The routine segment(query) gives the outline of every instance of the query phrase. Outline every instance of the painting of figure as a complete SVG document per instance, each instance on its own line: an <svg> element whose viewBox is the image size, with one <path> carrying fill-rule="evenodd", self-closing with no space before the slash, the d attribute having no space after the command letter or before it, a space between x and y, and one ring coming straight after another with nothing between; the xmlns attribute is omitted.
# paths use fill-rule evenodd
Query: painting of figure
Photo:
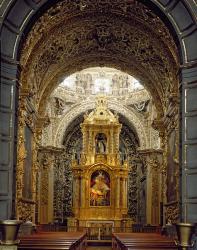
<svg viewBox="0 0 197 250"><path fill-rule="evenodd" d="M110 178L108 173L102 170L97 170L91 175L90 186L90 206L109 206L110 204Z"/></svg>

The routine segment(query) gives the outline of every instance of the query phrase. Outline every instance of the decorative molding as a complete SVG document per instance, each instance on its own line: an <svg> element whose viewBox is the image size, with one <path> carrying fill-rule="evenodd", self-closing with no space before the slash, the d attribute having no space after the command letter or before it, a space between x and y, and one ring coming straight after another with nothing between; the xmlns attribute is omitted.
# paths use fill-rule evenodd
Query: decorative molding
<svg viewBox="0 0 197 250"><path fill-rule="evenodd" d="M80 10L76 1L69 2L64 0L51 8L37 21L29 35L24 46L21 61L23 69L21 75L22 88L32 88L33 85L36 91L31 91L40 94L36 98L39 105L39 110L43 111L45 97L50 94L52 90L58 83L60 79L65 73L69 74L80 69L82 65L86 66L90 63L93 65L100 62L107 63L131 73L132 72L146 85L152 95L160 116L164 111L166 89L174 90L178 88L178 80L176 76L178 67L177 52L176 47L168 31L162 21L149 9L144 5L138 2L128 3L120 1L115 3L109 0L104 5L102 1L89 2L83 11ZM35 65L34 69L31 68L32 63ZM47 34L47 40L45 40L45 34ZM109 10L106 15L106 8ZM131 22L136 25L131 26ZM74 59L77 57L78 62Z"/></svg>
<svg viewBox="0 0 197 250"><path fill-rule="evenodd" d="M72 121L82 113L84 113L89 110L91 110L94 106L94 102L88 102L90 103L85 102L87 103L83 103L79 106L77 106L65 115L59 124L58 128L57 128L55 137L53 141L56 142L56 146L62 147L64 133L69 125L70 123L71 125ZM126 107L120 106L120 103L115 103L109 102L109 108L123 115L133 124L139 138L140 144L140 148L149 148L148 144L147 133L145 130L143 124L142 126L142 121L132 112L128 109Z"/></svg>

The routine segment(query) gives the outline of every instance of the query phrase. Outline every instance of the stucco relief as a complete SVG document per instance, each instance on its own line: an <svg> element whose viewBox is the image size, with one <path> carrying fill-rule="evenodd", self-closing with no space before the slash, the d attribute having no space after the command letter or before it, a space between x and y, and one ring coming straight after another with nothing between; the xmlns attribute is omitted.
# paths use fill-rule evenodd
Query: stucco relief
<svg viewBox="0 0 197 250"><path fill-rule="evenodd" d="M35 25L26 41L22 54L21 64L23 67L21 74L21 80L23 88L31 88L32 84L36 85L36 92L39 93L38 99L40 112L45 104L45 97L49 95L54 88L60 78L64 75L78 71L82 67L86 67L88 63L94 64L105 64L116 65L117 68L125 69L125 72L130 72L139 77L147 87L152 95L158 110L162 114L163 110L165 90L167 85L178 86L176 77L174 77L177 73L177 62L175 46L167 30L161 20L142 4L135 2L129 4L125 1L104 1L89 2L82 12L77 1L63 1L47 11L47 12ZM105 8L110 11L106 15ZM130 22L136 24L131 27ZM30 74L33 80L29 81ZM144 25L144 17L146 21ZM35 67L31 67L32 63Z"/></svg>
<svg viewBox="0 0 197 250"><path fill-rule="evenodd" d="M72 121L82 113L84 113L89 110L94 108L95 105L94 102L85 103L87 102L82 102L82 104L78 106L77 106L64 115L57 126L58 126L55 133L54 140L54 146L61 147L63 142L64 134L67 128L72 122ZM136 114L127 108L115 102L110 102L109 100L109 108L115 111L115 112L120 113L128 119L133 125L136 130L140 143L140 148L147 148L149 147L148 140L148 133L147 129L144 128L143 124L143 120L139 118Z"/></svg>

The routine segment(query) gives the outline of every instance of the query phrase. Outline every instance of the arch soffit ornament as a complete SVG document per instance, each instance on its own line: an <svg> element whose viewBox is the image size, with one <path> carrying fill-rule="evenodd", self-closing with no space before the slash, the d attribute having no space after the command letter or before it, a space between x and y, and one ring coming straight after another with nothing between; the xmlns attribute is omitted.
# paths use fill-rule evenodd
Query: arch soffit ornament
<svg viewBox="0 0 197 250"><path fill-rule="evenodd" d="M125 1L115 1L110 0L104 4L101 0L96 1L92 1L86 5L86 6L82 11L79 7L78 1L72 1L69 5L67 0L64 0L50 8L36 23L33 27L32 30L27 38L26 45L26 49L25 54L23 50L21 61L25 65L28 59L32 55L32 51L39 45L41 51L45 46L43 40L48 41L49 33L51 34L51 39L57 38L53 35L64 35L65 30L65 26L70 25L71 30L75 31L78 26L77 21L81 22L85 21L86 25L89 27L91 23L87 16L97 16L101 19L101 23L104 25L106 23L103 18L102 13L107 13L107 17L111 17L113 16L121 22L128 23L132 20L136 26L140 27L140 30L146 34L147 30L152 33L152 32L156 35L156 39L158 35L161 40L169 49L172 54L176 57L176 50L175 45L172 40L169 33L159 18L149 9L145 5L141 4L137 1L134 1L129 4ZM70 36L71 39L76 37L76 32ZM157 34L155 28L160 28L160 33ZM81 41L82 36L78 37ZM44 45L40 47L39 43ZM84 25L82 30L84 33ZM98 33L93 34L98 36ZM130 28L133 27L129 24ZM97 17L97 23L99 24ZM77 26L76 28L75 22ZM34 34L34 36L30 34ZM91 18L94 21L92 17Z"/></svg>
<svg viewBox="0 0 197 250"><path fill-rule="evenodd" d="M138 116L133 112L132 111L116 102L113 102L109 101L108 106L111 109L123 115L133 126L136 131L137 136L139 140L140 149L145 149L149 147L148 141L148 137L147 132L142 122ZM77 106L71 110L62 118L60 123L56 131L55 138L54 136L55 146L60 147L62 147L63 142L64 138L65 132L70 124L82 113L84 113L88 110L92 109L95 105L95 103L93 102L85 103L85 102L78 106Z"/></svg>
<svg viewBox="0 0 197 250"><path fill-rule="evenodd" d="M151 83L147 86L150 90L155 89L158 97L156 104L159 100L164 102L163 97L166 85L178 86L176 76L178 66L177 65L176 50L173 48L174 44L166 45L164 41L169 40L171 41L170 36L166 29L161 24L162 35L154 33L150 27L144 27L137 19L134 19L135 25L131 26L128 20L125 20L120 10L116 17L102 14L99 18L91 16L91 9L89 18L85 17L78 19L71 19L71 23L67 22L63 25L51 30L50 35L47 36L47 40L40 39L41 43L39 44L32 41L33 45L30 44L31 39L37 39L42 32L38 32L39 24L34 28L28 37L22 58L21 63L25 71L22 71L22 86L26 88L25 83L30 84L33 82L26 79L31 75L34 82L37 81L37 87L40 93L44 93L46 86L48 86L53 82L59 81L51 81L51 76L55 75L60 76L60 69L65 72L65 68L71 67L75 67L74 59L83 57L82 64L88 60L89 55L98 62L98 56L105 58L103 61L105 64L106 57L110 58L114 56L118 56L114 60L121 59L121 63L129 62L131 68L138 68L138 73L140 68L145 70L140 74L141 76L145 74L147 78L151 79ZM47 28L45 23L41 22L41 28L44 33L43 27ZM28 69L28 65L33 65L36 67ZM50 16L45 15L47 20L52 15L49 10ZM38 97L43 100L43 96L41 95ZM153 27L156 22L152 21ZM117 22L117 16L119 17L119 22ZM54 14L53 21L56 20ZM147 23L151 21L147 18ZM162 36L167 39L162 40ZM28 52L29 48L33 50ZM152 19L156 20L156 16ZM151 93L153 97L155 93ZM58 13L61 11L58 8ZM146 75L144 71L148 72ZM50 11L56 11L54 9ZM58 23L59 20L57 16Z"/></svg>
<svg viewBox="0 0 197 250"><path fill-rule="evenodd" d="M152 98L157 110L158 116L158 117L162 116L163 112L163 109L161 101L160 96L162 96L162 93L158 88L156 89L149 74L149 72L144 69L140 69L135 65L131 65L130 61L126 62L125 59L121 58L117 61L117 58L112 56L110 58L108 57L104 57L107 55L103 55L102 58L98 57L94 54L92 58L89 54L88 57L77 58L77 59L73 61L75 68L71 65L66 68L60 66L57 75L53 76L53 79L47 79L48 84L46 84L46 88L43 90L43 94L39 104L39 114L43 114L44 116L47 99L47 98L57 86L57 84L59 80L65 78L65 72L67 73L66 75L71 75L71 74L84 69L90 67L98 66L98 64L102 66L104 65L107 67L115 68L123 72L125 72L133 76L137 79L140 79L141 84L145 85L143 86L148 86L147 90ZM96 57L96 62L95 59L95 55Z"/></svg>
<svg viewBox="0 0 197 250"><path fill-rule="evenodd" d="M0 10L2 22L0 26L2 32L2 51L6 51L3 57L7 57L11 60L16 61L20 56L20 52L21 44L24 40L24 34L27 36L29 29L25 29L29 26L31 26L31 22L34 18L35 15L43 15L43 8L45 4L52 6L49 0L34 1L33 5L27 2L23 2L19 0L10 0L9 2L5 2L0 6ZM196 20L195 22L197 16L195 11L196 5L195 1L185 0L181 0L178 5L171 5L171 1L151 0L146 2L147 5L152 5L151 9L158 8L173 28L172 32L176 34L179 43L177 47L180 47L179 54L180 59L182 59L182 63L186 65L192 61L191 59L187 57L189 47L184 43L188 42L189 44L190 40L184 41L184 32L181 32L186 28L191 28L196 24ZM5 24L9 19L9 24L14 27L17 32L10 30L8 31ZM11 44L7 42L7 37L3 35L8 32L13 37ZM15 16L13 13L17 13L20 12L20 18L18 23L16 23ZM182 19L177 19L176 16L178 13L178 11L182 11ZM186 18L183 17L187 17L187 22L185 23L185 27L184 26L182 30L181 22ZM169 13L173 11L173 15ZM191 25L187 25L189 21Z"/></svg>

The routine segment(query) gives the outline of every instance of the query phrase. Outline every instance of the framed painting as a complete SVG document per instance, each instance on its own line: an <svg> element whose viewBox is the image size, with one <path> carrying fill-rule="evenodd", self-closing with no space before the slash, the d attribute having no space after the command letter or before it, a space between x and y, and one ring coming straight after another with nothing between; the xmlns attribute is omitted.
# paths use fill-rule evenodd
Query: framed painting
<svg viewBox="0 0 197 250"><path fill-rule="evenodd" d="M101 170L96 170L96 171L92 173L90 181L90 206L110 206L110 178L109 174L105 171Z"/></svg>

